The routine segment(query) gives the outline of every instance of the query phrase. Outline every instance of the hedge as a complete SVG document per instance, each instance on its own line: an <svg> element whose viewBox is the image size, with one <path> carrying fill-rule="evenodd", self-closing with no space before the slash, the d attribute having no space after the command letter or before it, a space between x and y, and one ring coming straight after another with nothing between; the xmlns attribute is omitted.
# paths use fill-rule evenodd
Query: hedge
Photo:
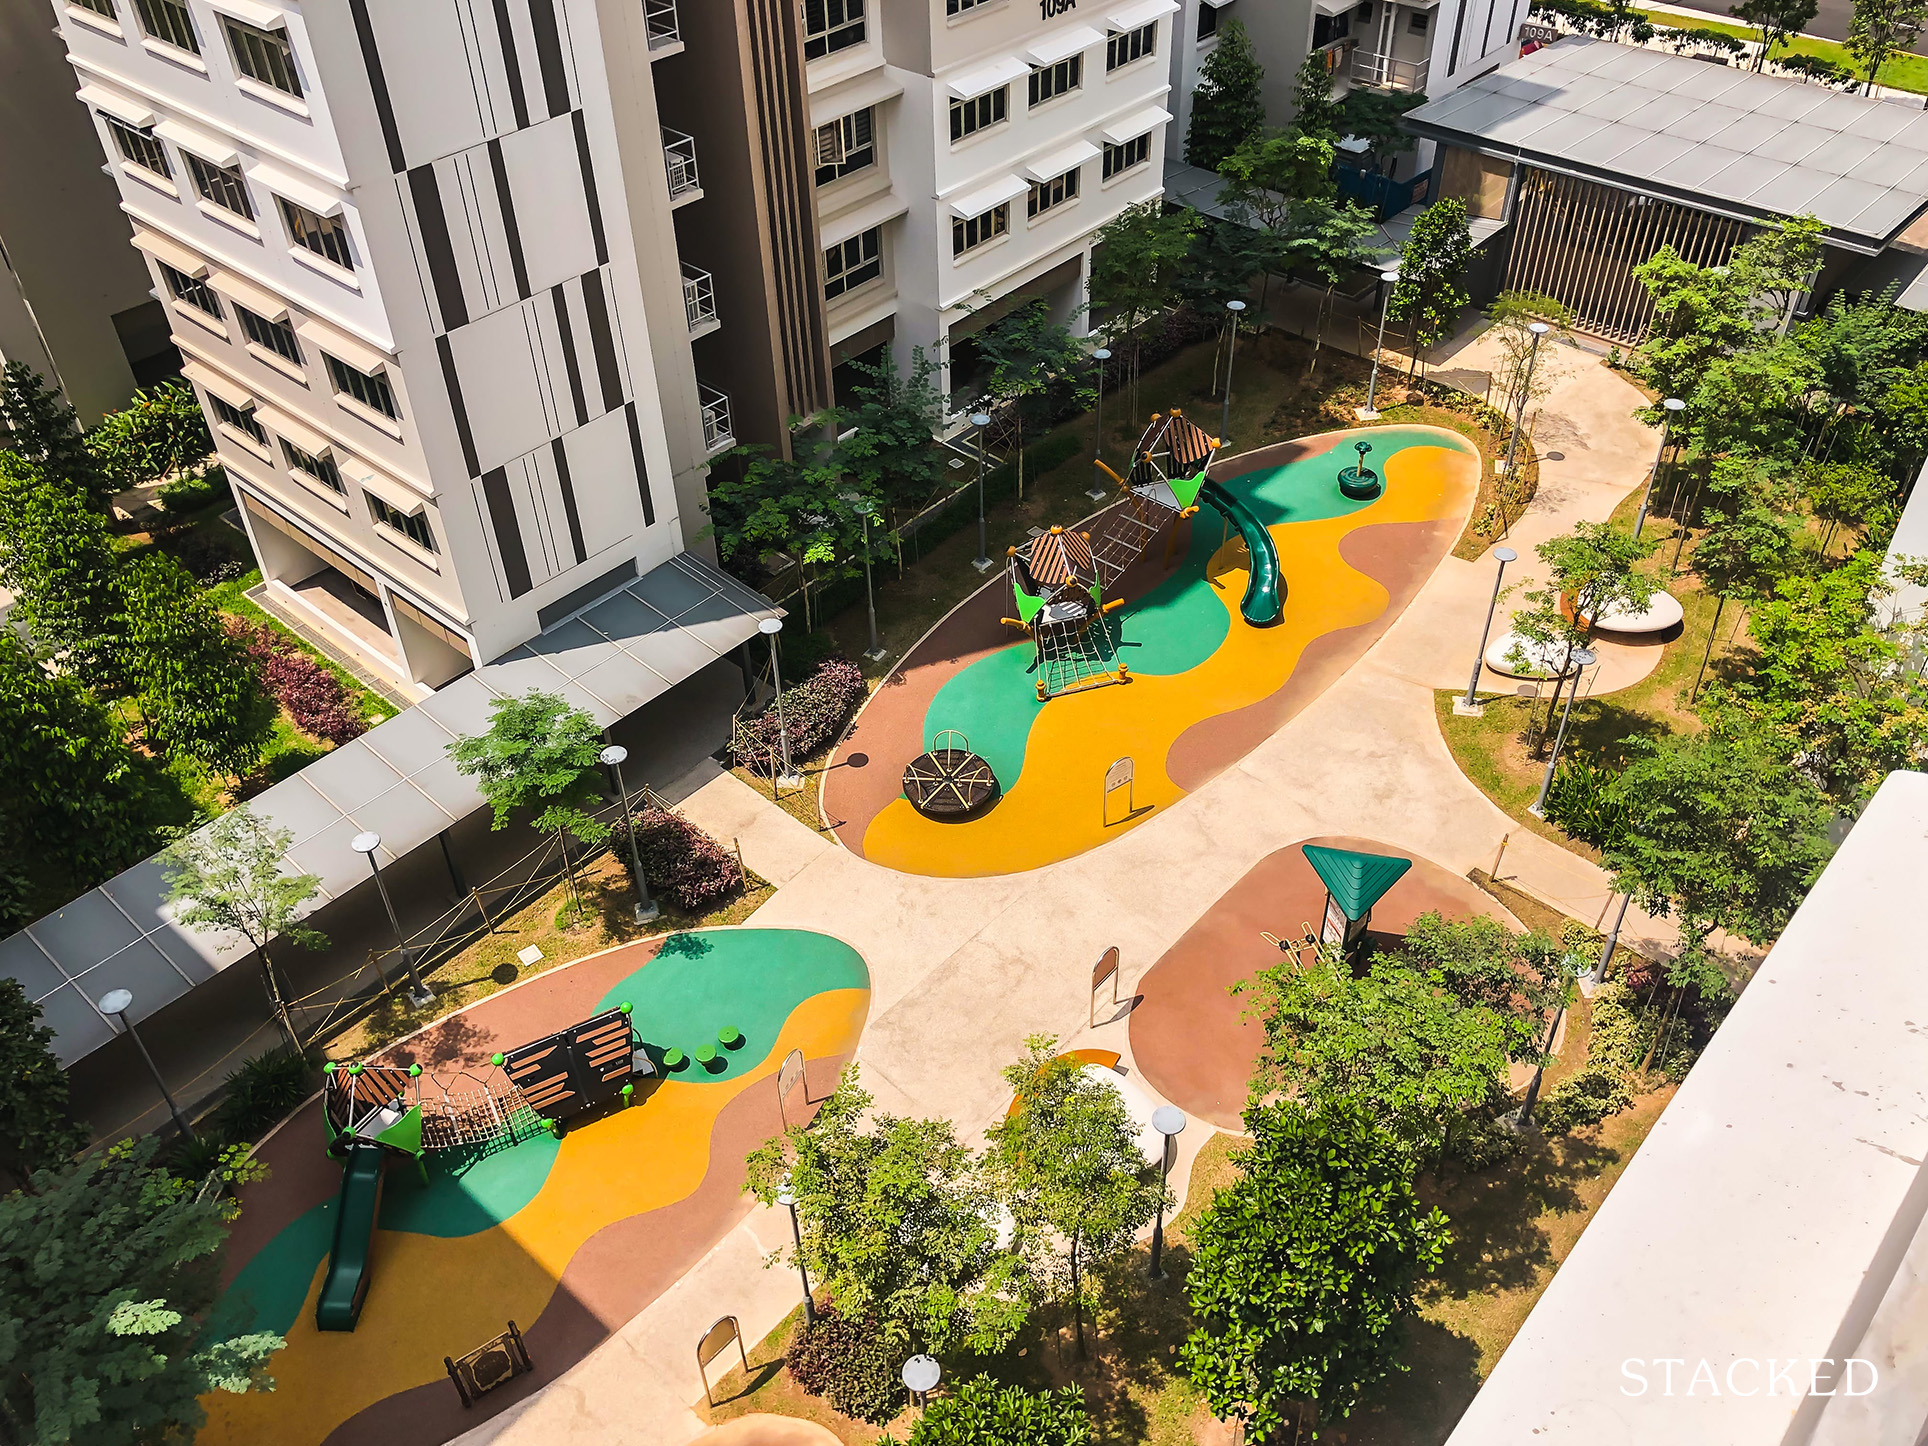
<svg viewBox="0 0 1928 1446"><path fill-rule="evenodd" d="M868 694L860 668L843 657L825 658L809 678L783 692L781 725L792 761L811 755L831 742ZM778 709L773 705L754 719L736 724L730 744L735 764L771 775L782 765Z"/></svg>
<svg viewBox="0 0 1928 1446"><path fill-rule="evenodd" d="M231 615L225 619L229 632L242 643L249 657L256 663L263 686L289 714L297 727L312 736L340 745L365 733L369 725L358 701L328 669L275 630Z"/></svg>
<svg viewBox="0 0 1928 1446"><path fill-rule="evenodd" d="M685 914L700 915L744 887L745 876L736 856L681 815L650 804L618 826L610 845L628 865L630 856L626 828L634 828L636 847L651 891Z"/></svg>
<svg viewBox="0 0 1928 1446"><path fill-rule="evenodd" d="M793 1380L805 1393L825 1399L836 1410L849 1418L882 1424L897 1414L902 1400L897 1364L885 1345L884 1336L875 1321L845 1320L828 1303L817 1305L815 1324L799 1325L784 1359Z"/></svg>

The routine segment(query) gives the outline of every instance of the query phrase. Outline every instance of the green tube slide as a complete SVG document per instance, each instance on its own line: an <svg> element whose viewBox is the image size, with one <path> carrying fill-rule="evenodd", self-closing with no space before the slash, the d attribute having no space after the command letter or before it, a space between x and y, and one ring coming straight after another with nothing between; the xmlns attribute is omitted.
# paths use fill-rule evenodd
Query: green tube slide
<svg viewBox="0 0 1928 1446"><path fill-rule="evenodd" d="M1268 529L1245 504L1215 481L1206 480L1199 493L1199 501L1219 511L1240 534L1246 545L1251 561L1248 584L1241 603L1241 614L1248 623L1258 627L1276 624L1282 615L1283 585L1276 547Z"/></svg>
<svg viewBox="0 0 1928 1446"><path fill-rule="evenodd" d="M372 1242L379 1214L386 1150L372 1143L357 1143L349 1149L337 1202L332 1251L316 1306L316 1326L321 1331L354 1331L368 1288Z"/></svg>

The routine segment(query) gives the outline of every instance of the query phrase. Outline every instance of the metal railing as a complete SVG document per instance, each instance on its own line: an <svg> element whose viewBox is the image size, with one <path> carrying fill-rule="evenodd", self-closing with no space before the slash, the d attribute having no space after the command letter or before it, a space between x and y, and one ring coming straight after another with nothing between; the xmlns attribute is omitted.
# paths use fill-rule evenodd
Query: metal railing
<svg viewBox="0 0 1928 1446"><path fill-rule="evenodd" d="M718 320L713 281L710 273L684 263L681 270L688 329L693 332Z"/></svg>
<svg viewBox="0 0 1928 1446"><path fill-rule="evenodd" d="M1355 82L1376 87L1413 92L1424 91L1428 76L1429 60L1410 61L1373 53L1360 48L1353 53L1350 76Z"/></svg>
<svg viewBox="0 0 1928 1446"><path fill-rule="evenodd" d="M680 42L677 7L674 0L644 0L644 13L649 49L655 51Z"/></svg>
<svg viewBox="0 0 1928 1446"><path fill-rule="evenodd" d="M691 135L663 126L662 136L669 186L669 193L672 200L700 189L700 183L694 139Z"/></svg>
<svg viewBox="0 0 1928 1446"><path fill-rule="evenodd" d="M711 453L723 450L735 445L731 419L730 400L726 394L699 381L698 387L706 446Z"/></svg>

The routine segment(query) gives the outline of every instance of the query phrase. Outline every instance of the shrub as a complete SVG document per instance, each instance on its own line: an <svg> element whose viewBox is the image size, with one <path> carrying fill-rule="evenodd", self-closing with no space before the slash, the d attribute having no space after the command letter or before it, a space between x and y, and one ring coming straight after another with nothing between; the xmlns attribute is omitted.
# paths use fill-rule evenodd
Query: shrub
<svg viewBox="0 0 1928 1446"><path fill-rule="evenodd" d="M253 564L199 529L182 529L168 538L163 545L192 574L196 581L207 588L241 577L252 568Z"/></svg>
<svg viewBox="0 0 1928 1446"><path fill-rule="evenodd" d="M1034 1393L1014 1385L1001 1385L982 1374L951 1392L933 1399L911 1430L908 1446L1084 1446L1090 1439L1090 1423L1081 1391L1074 1387Z"/></svg>
<svg viewBox="0 0 1928 1446"><path fill-rule="evenodd" d="M1486 1115L1475 1115L1462 1119L1450 1140L1449 1155L1466 1172L1479 1172L1514 1158L1522 1148L1521 1137Z"/></svg>
<svg viewBox="0 0 1928 1446"><path fill-rule="evenodd" d="M650 889L686 914L701 914L744 886L745 878L737 858L720 843L679 814L648 805L633 817L637 848ZM618 835L611 842L628 864L627 839Z"/></svg>
<svg viewBox="0 0 1928 1446"><path fill-rule="evenodd" d="M231 493L224 469L211 467L206 473L184 475L164 485L158 494L160 502L169 514L179 516L198 511L217 501L231 498Z"/></svg>
<svg viewBox="0 0 1928 1446"><path fill-rule="evenodd" d="M1566 1134L1577 1128L1597 1123L1631 1104L1631 1096L1619 1072L1591 1061L1587 1066L1561 1082L1546 1098L1539 1112L1538 1121L1545 1134Z"/></svg>
<svg viewBox="0 0 1928 1446"><path fill-rule="evenodd" d="M249 1059L227 1076L225 1100L220 1111L220 1121L225 1132L234 1139L252 1139L286 1117L311 1094L312 1063L306 1057L278 1049Z"/></svg>
<svg viewBox="0 0 1928 1446"><path fill-rule="evenodd" d="M340 745L365 733L368 724L359 702L330 670L273 628L230 617L226 621L230 632L240 640L257 667L264 688L286 709L296 726L312 736Z"/></svg>
<svg viewBox="0 0 1928 1446"><path fill-rule="evenodd" d="M183 1182L197 1184L205 1180L221 1166L230 1146L219 1134L209 1130L204 1123L196 1136L179 1136L170 1143L160 1160L170 1175Z"/></svg>
<svg viewBox="0 0 1928 1446"><path fill-rule="evenodd" d="M846 658L826 658L811 677L783 693L782 722L792 760L808 757L832 741L868 692L860 669ZM736 764L770 775L781 765L778 711L773 705L755 719L737 725L730 747Z"/></svg>
<svg viewBox="0 0 1928 1446"><path fill-rule="evenodd" d="M128 407L108 414L86 436L85 445L114 491L129 490L159 478L193 469L206 459L214 448L200 405L191 389L178 380L136 393Z"/></svg>
<svg viewBox="0 0 1928 1446"><path fill-rule="evenodd" d="M1596 847L1603 847L1619 835L1625 823L1626 805L1618 787L1619 775L1579 758L1569 757L1561 766L1548 793L1546 816L1575 839Z"/></svg>
<svg viewBox="0 0 1928 1446"><path fill-rule="evenodd" d="M894 1417L900 1406L898 1372L876 1321L845 1320L829 1305L819 1305L815 1325L800 1325L785 1356L786 1366L799 1387L807 1393L824 1398L835 1409L850 1418L880 1424Z"/></svg>

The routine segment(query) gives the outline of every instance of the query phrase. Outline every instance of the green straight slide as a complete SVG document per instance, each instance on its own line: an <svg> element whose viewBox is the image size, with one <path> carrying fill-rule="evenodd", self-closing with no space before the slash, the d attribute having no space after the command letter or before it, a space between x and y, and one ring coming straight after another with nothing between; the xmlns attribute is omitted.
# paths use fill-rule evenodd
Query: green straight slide
<svg viewBox="0 0 1928 1446"><path fill-rule="evenodd" d="M1248 623L1258 627L1276 624L1282 616L1283 586L1276 547L1269 531L1245 504L1215 481L1207 480L1198 493L1199 501L1219 511L1242 536L1250 557L1249 581L1241 603L1241 614Z"/></svg>
<svg viewBox="0 0 1928 1446"><path fill-rule="evenodd" d="M338 1199L332 1251L316 1307L316 1328L325 1331L354 1331L363 1304L369 1280L371 1248L379 1212L386 1150L372 1143L357 1143L349 1148Z"/></svg>

